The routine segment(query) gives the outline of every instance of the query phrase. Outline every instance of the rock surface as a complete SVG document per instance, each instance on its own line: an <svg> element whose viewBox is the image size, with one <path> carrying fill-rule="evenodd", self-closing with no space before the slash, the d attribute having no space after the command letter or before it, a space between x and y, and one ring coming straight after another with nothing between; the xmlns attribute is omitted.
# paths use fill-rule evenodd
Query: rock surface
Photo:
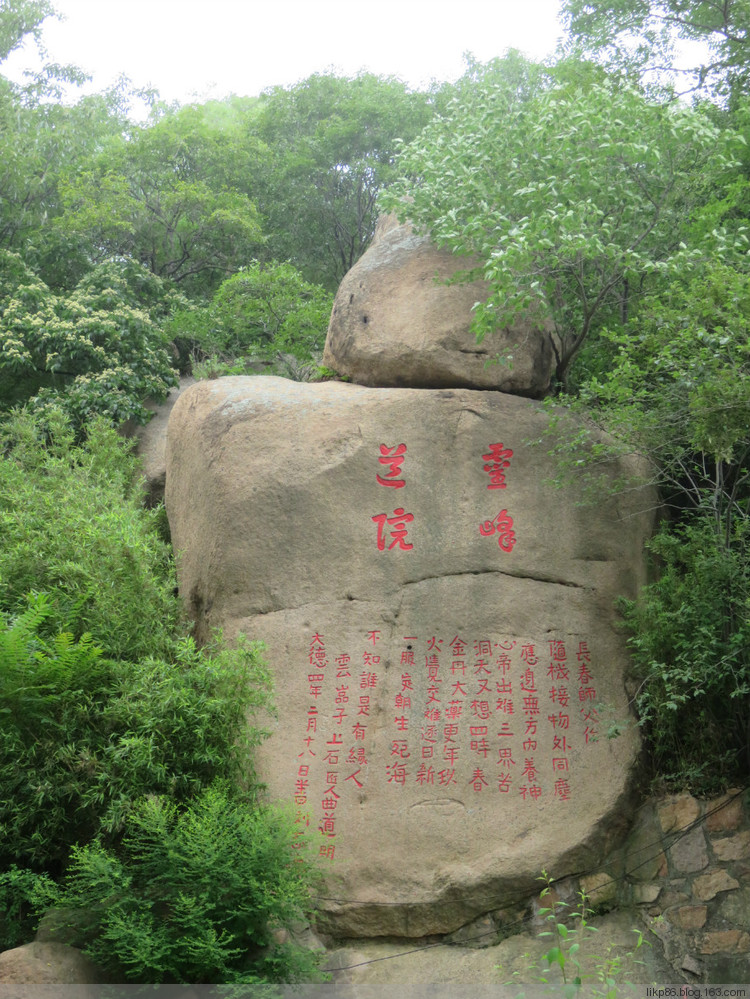
<svg viewBox="0 0 750 999"><path fill-rule="evenodd" d="M319 853L331 874L322 927L340 936L421 935L449 932L499 905L498 896L532 889L543 865L559 876L595 865L611 824L623 810L639 745L633 728L615 740L605 738L609 722L628 717L623 677L627 660L612 606L617 595L633 596L643 577L642 545L651 528L652 496L631 492L593 508L576 506L577 495L545 484L554 471L544 448L524 444L540 435L547 419L531 401L499 393L458 390L371 389L339 383L303 384L272 378L231 378L196 384L179 398L169 423L167 455L167 507L179 568L180 586L201 638L220 626L231 641L240 632L265 641L276 684L280 718L258 761L273 798L295 804L298 842Z"/></svg>
<svg viewBox="0 0 750 999"><path fill-rule="evenodd" d="M401 942L356 941L329 952L326 966L331 970L333 984L355 986L398 984L399 986L440 984L500 986L510 982L516 991L504 990L498 995L516 996L519 985L536 985L541 996L541 976L551 983L560 983L558 968L549 969L541 955L551 946L549 940L525 933L509 937L500 943L480 949L426 942L423 947L408 946ZM595 918L590 923L597 929L582 939L580 953L582 973L586 976L584 988L598 986L598 969L607 957L619 957L622 963L617 976L617 985L680 981L666 960L659 939L644 928L638 914L622 912ZM643 929L645 941L643 946L635 950L637 939L634 929Z"/></svg>
<svg viewBox="0 0 750 999"><path fill-rule="evenodd" d="M445 282L459 271L471 268L478 262L436 248L427 236L416 235L408 225L394 225L391 217L385 217L370 247L343 279L334 302L322 363L360 385L433 388L458 387L489 389L540 398L548 388L554 364L551 334L526 321L495 333L479 345L470 329L473 304L487 298L488 286L484 281L449 285ZM498 356L509 358L509 363L486 363Z"/></svg>
<svg viewBox="0 0 750 999"><path fill-rule="evenodd" d="M145 426L128 421L120 430L124 436L134 438L136 442L136 454L140 457L142 473L146 482L146 488L149 504L155 506L163 500L165 489L166 465L166 432L170 414L175 403L183 391L196 382L193 377L182 377L179 386L169 392L166 400L160 403L149 401L145 405L154 415Z"/></svg>
<svg viewBox="0 0 750 999"><path fill-rule="evenodd" d="M83 954L78 950L60 943L35 941L0 953L0 985L59 985L94 984L106 981L101 971Z"/></svg>

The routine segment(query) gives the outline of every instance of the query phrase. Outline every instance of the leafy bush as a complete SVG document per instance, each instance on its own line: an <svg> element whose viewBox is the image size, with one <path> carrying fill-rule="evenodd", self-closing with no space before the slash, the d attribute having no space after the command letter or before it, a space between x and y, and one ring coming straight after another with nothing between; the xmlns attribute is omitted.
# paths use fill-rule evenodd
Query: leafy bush
<svg viewBox="0 0 750 999"><path fill-rule="evenodd" d="M747 722L750 704L750 565L746 524L737 525L733 544L727 545L710 514L673 529L663 528L650 544L651 551L660 561L660 578L642 589L638 602L624 604L638 684L636 705L649 745L653 770L660 779L679 787L691 786L697 793L713 793L746 776L750 755Z"/></svg>
<svg viewBox="0 0 750 999"><path fill-rule="evenodd" d="M147 658L137 663L106 660L87 634L77 641L67 632L44 637L45 622L52 616L48 598L38 594L23 613L12 620L0 614L0 760L0 865L12 862L57 872L64 863L71 845L101 834L114 844L136 802L145 795L166 795L172 803L183 803L221 777L251 795L256 790L249 752L262 737L262 731L250 727L249 714L270 706L270 681L256 646L241 644L234 652L215 646L199 652L190 638L177 645L172 661Z"/></svg>
<svg viewBox="0 0 750 999"><path fill-rule="evenodd" d="M192 337L196 345L197 359L214 358L227 362L251 354L272 359L279 354L289 354L301 360L307 360L322 352L334 297L321 287L304 280L299 272L289 263L262 264L255 262L225 281L217 291L209 307L176 313L166 328L176 338Z"/></svg>
<svg viewBox="0 0 750 999"><path fill-rule="evenodd" d="M39 915L57 901L59 894L57 886L53 880L46 875L11 865L6 871L0 871L0 950L10 949L26 942L35 931Z"/></svg>
<svg viewBox="0 0 750 999"><path fill-rule="evenodd" d="M159 513L142 510L129 447L101 418L90 424L87 444L76 444L70 419L51 408L44 423L24 412L9 419L0 438L0 719L0 872L0 934L9 946L28 938L36 915L56 900L53 878L61 878L76 845L69 906L89 890L101 916L101 936L91 945L111 952L105 964L138 981L242 981L285 980L307 974L312 966L307 951L274 944L270 932L291 919L306 905L310 877L306 864L294 862L290 829L261 805L251 750L265 735L255 720L272 709L270 679L257 647L240 640L237 649L224 649L219 638L199 651L191 638L177 639L180 622L169 549L154 530Z"/></svg>
<svg viewBox="0 0 750 999"><path fill-rule="evenodd" d="M276 942L273 930L297 921L308 907L312 869L303 858L292 859L290 822L268 808L254 807L228 794L226 788L217 785L205 791L183 812L163 797L149 797L129 816L126 833L117 855L96 843L76 849L61 904L99 914L98 933L85 950L98 965L130 982L161 983L249 983L297 981L313 974L314 954L301 948Z"/></svg>
<svg viewBox="0 0 750 999"><path fill-rule="evenodd" d="M80 429L97 413L117 425L129 419L146 423L150 414L143 404L146 397L162 398L176 381L160 320L170 296L163 282L132 261L111 261L100 265L87 275L69 296L56 295L13 254L0 249L0 395L6 406L29 402L33 409L47 410L51 404L62 405Z"/></svg>
<svg viewBox="0 0 750 999"><path fill-rule="evenodd" d="M101 420L90 423L87 445L74 444L72 423L57 411L49 411L46 425L26 414L11 418L0 431L0 491L0 610L17 614L24 608L27 593L47 591L53 612L49 619L51 629L70 630L77 638L88 631L109 657L133 660L150 655L167 655L182 611L174 591L173 561L170 548L159 535L160 512L143 509L134 460L128 444Z"/></svg>

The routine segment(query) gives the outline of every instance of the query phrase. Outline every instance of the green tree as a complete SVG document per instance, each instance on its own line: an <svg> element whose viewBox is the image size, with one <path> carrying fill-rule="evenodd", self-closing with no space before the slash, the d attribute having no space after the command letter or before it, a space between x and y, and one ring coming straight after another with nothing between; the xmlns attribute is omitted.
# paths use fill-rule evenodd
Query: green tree
<svg viewBox="0 0 750 999"><path fill-rule="evenodd" d="M732 165L731 140L699 112L679 104L666 105L649 100L643 92L589 65L563 63L545 73L547 84L530 90L527 82L540 74L511 54L457 94L448 115L435 119L399 158L405 179L391 189L386 202L430 232L438 244L460 254L475 254L481 261L480 272L491 288L487 301L476 308L474 326L479 338L525 314L554 323L557 383L569 385L571 367L592 336L605 325L625 322L640 298L671 275L687 271L700 259L723 253L727 240L718 225L710 229L693 224L703 204L706 177L729 177Z"/></svg>
<svg viewBox="0 0 750 999"><path fill-rule="evenodd" d="M83 83L84 75L74 67L46 66L38 73L29 74L22 85L0 76L0 246L21 253L28 264L54 289L72 288L91 265L84 245L78 237L60 231L55 222L62 210L59 190L62 177L82 170L89 157L111 137L125 131L131 91L125 79L106 92L62 102L62 91L69 83ZM30 35L40 44L42 22L53 13L49 3L13 0L0 7L0 61Z"/></svg>
<svg viewBox="0 0 750 999"><path fill-rule="evenodd" d="M27 36L31 35L39 47L41 40L41 26L46 19L54 15L54 9L50 0L4 0L0 15L0 63L5 61L11 53L23 43Z"/></svg>
<svg viewBox="0 0 750 999"><path fill-rule="evenodd" d="M194 360L203 361L211 359L228 364L248 355L275 360L281 355L290 354L301 361L310 361L322 354L332 306L333 296L318 285L307 282L291 264L274 262L263 264L255 261L222 283L209 306L177 311L166 327L177 338L187 338L192 344Z"/></svg>
<svg viewBox="0 0 750 999"><path fill-rule="evenodd" d="M0 407L5 408L27 402L36 409L62 405L73 418L80 432L94 415L103 415L116 425L130 419L145 423L151 415L144 405L145 398L163 398L176 379L161 322L171 302L182 302L157 278L132 261L111 261L94 268L69 295L56 295L26 267L19 256L0 249Z"/></svg>
<svg viewBox="0 0 750 999"><path fill-rule="evenodd" d="M58 223L61 230L85 239L93 260L102 260L117 256L131 257L162 279L179 284L185 293L205 297L258 251L264 242L259 215L251 193L258 159L263 157L262 145L235 128L214 127L199 106L165 110L156 120L115 138L76 175L68 177L61 190L66 214Z"/></svg>
<svg viewBox="0 0 750 999"><path fill-rule="evenodd" d="M639 72L665 72L676 75L675 47L681 41L705 43L706 55L696 64L678 72L683 82L678 84L681 90L704 89L721 97L742 94L750 74L750 2L746 0L602 0L564 0L562 10L571 47L579 53L596 55L617 64L633 67Z"/></svg>
<svg viewBox="0 0 750 999"><path fill-rule="evenodd" d="M364 73L352 78L317 73L291 88L276 87L263 95L261 108L252 127L270 148L271 158L260 206L268 222L270 254L278 260L289 260L309 279L332 291L363 252L372 237L377 216L376 201L379 193L394 175L393 165L398 138L409 141L432 116L433 95L411 91L399 80Z"/></svg>

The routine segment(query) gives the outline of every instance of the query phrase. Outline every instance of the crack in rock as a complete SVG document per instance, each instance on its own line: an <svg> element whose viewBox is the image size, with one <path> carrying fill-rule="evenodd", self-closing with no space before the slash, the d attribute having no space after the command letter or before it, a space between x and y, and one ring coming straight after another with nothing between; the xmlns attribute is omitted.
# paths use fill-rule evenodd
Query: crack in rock
<svg viewBox="0 0 750 999"><path fill-rule="evenodd" d="M462 572L430 575L412 580L406 580L393 590L385 592L382 596L386 601L398 592L402 595L394 617L398 619L402 607L405 588L432 580L449 579L490 574L498 574L510 578L591 591L594 587L575 582L541 574L517 573L496 569L486 569ZM256 609L249 612L246 616L264 616L320 607L321 599L314 599L297 604ZM330 597L332 603L361 603L370 604L379 602L379 598L360 596L347 592Z"/></svg>
<svg viewBox="0 0 750 999"><path fill-rule="evenodd" d="M450 573L428 576L413 580L403 581L402 587L414 585L433 579L444 579L459 578L463 576L478 576L488 574L494 574L503 575L515 579L526 579L531 581L580 589L589 590L594 588L580 583L540 574L522 573L516 573L498 569L486 569L454 573Z"/></svg>

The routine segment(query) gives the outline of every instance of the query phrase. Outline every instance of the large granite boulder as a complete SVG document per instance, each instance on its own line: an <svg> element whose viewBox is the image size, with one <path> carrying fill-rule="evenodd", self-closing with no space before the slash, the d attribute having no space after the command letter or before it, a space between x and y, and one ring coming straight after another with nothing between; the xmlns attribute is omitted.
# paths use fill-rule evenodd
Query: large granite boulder
<svg viewBox="0 0 750 999"><path fill-rule="evenodd" d="M484 281L447 285L457 271L472 268L477 262L436 248L427 236L417 235L409 225L398 225L392 216L386 216L378 227L373 243L342 281L335 299L322 363L356 383L371 386L438 388L451 387L491 389L538 398L547 391L554 367L553 334L526 320L494 333L479 345L470 329L474 304L487 298L489 289Z"/></svg>
<svg viewBox="0 0 750 999"><path fill-rule="evenodd" d="M592 507L579 506L580 495L547 484L554 470L546 448L526 444L539 437L548 419L531 400L500 393L465 390L372 389L340 383L302 384L275 378L230 378L196 384L178 398L168 427L166 504L179 565L180 588L202 638L219 626L231 642L240 632L265 642L277 689L279 720L260 753L260 770L273 798L295 808L297 843L316 852L330 875L320 926L340 936L422 935L452 931L516 891L533 891L543 866L557 877L593 866L627 800L639 742L632 726L616 739L606 738L610 723L629 719L623 680L627 659L613 607L617 595L633 596L644 577L642 546L651 529L652 495L631 491ZM613 476L633 471L618 463Z"/></svg>

